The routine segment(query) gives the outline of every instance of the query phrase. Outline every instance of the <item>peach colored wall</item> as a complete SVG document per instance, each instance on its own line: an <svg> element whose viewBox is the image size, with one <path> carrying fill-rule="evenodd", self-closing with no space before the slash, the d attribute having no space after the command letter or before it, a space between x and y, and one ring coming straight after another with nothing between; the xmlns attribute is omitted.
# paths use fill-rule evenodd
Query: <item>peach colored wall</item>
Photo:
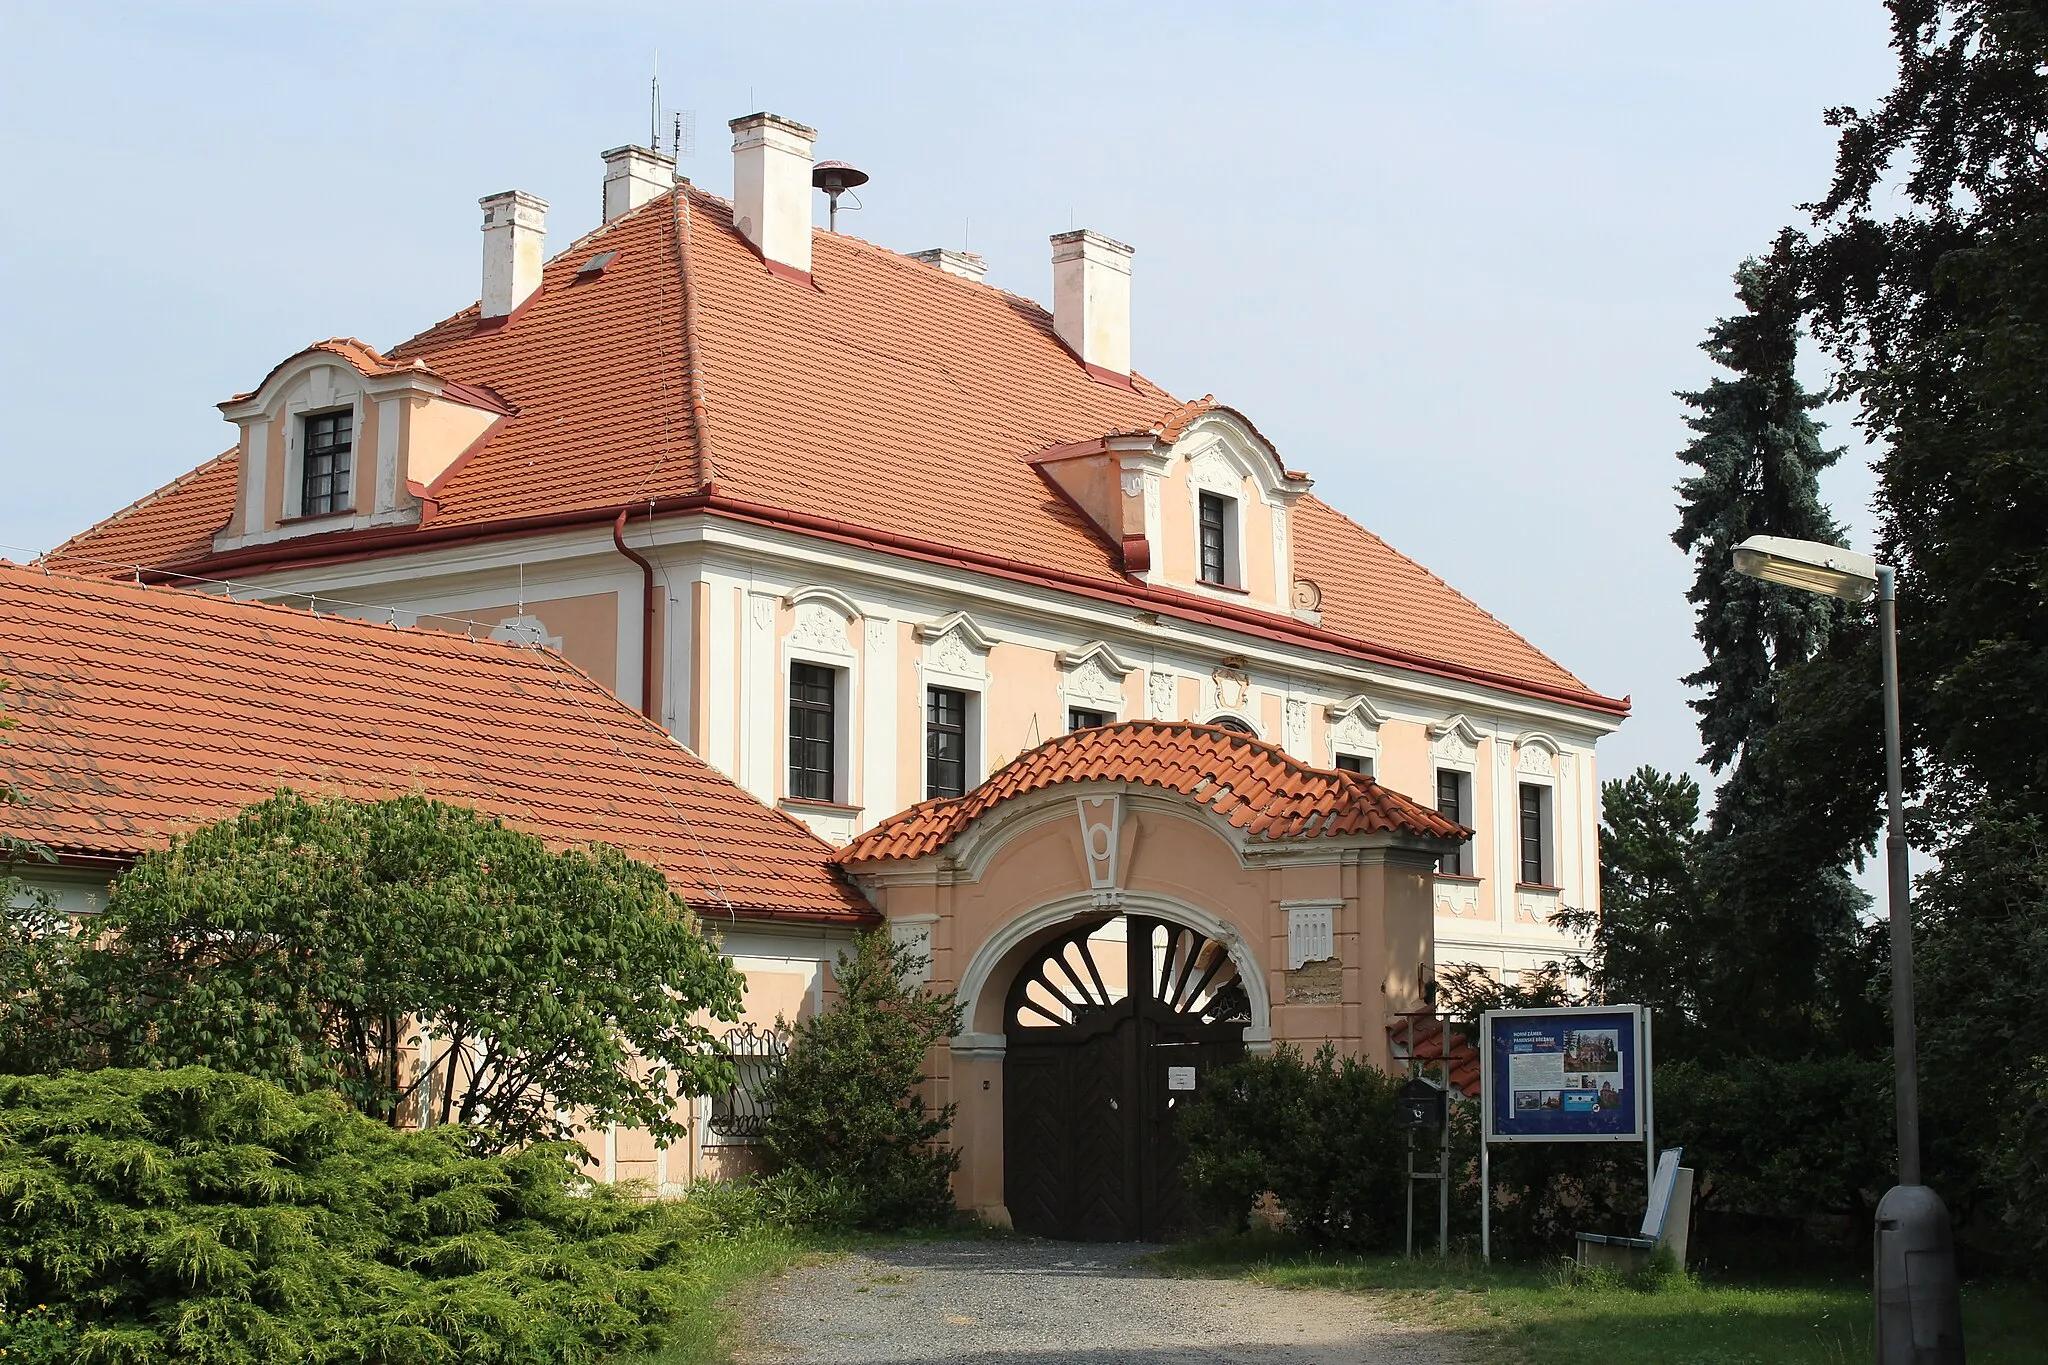
<svg viewBox="0 0 2048 1365"><path fill-rule="evenodd" d="M1257 963L1270 1001L1273 1039L1310 1048L1332 1040L1343 1053L1389 1065L1385 1028L1394 1010L1419 1006L1420 968L1431 961L1430 860L1424 855L1359 849L1331 852L1325 861L1248 867L1204 813L1126 797L1120 851L1122 888L1198 909L1235 927ZM932 930L932 985L940 990L957 987L979 948L1021 913L1085 893L1088 883L1073 795L1064 792L1023 814L973 883L894 883L879 894L888 916L938 915ZM958 1103L954 1140L964 1151L956 1192L963 1205L1000 1219L1002 1168L1002 1062L998 1057L975 1057L943 1051L930 1064L933 1103ZM1333 938L1342 986L1334 1003L1289 998L1298 974L1287 971L1287 915L1283 900L1337 901ZM1071 927L1069 920L1014 950L989 978L964 1025L971 1034L1002 1034L1008 989L1019 964L1044 942Z"/></svg>
<svg viewBox="0 0 2048 1365"><path fill-rule="evenodd" d="M991 772L1024 751L1065 732L1066 720L1060 694L1060 674L1053 653L1019 644L998 644L989 654L988 665L991 684L985 696L985 763L982 775ZM921 792L898 803L906 805L922 796Z"/></svg>
<svg viewBox="0 0 2048 1365"><path fill-rule="evenodd" d="M407 401L401 417L401 439L406 459L398 481L401 491L407 479L428 485L445 470L497 419L497 414L450 401L430 399Z"/></svg>
<svg viewBox="0 0 2048 1365"><path fill-rule="evenodd" d="M462 616L477 623L480 634L503 620L523 615L538 617L550 636L562 638L561 654L608 689L616 690L619 658L618 593L598 593L565 598L528 601L523 607L513 602L464 609ZM419 623L423 627L460 632L465 628L445 618L422 617Z"/></svg>
<svg viewBox="0 0 2048 1365"><path fill-rule="evenodd" d="M1189 483L1189 460L1177 457L1160 483L1160 525L1163 544L1152 546L1154 567L1167 582L1179 585L1199 584L1198 542L1193 499ZM1240 478L1235 495L1240 526L1239 583L1250 602L1267 606L1283 605L1276 596L1272 513L1251 477Z"/></svg>

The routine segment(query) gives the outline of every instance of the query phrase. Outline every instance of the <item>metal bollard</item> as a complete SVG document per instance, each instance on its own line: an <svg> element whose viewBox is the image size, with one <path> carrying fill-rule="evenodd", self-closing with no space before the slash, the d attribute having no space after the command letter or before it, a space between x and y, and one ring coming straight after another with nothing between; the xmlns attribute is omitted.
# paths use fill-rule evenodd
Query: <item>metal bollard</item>
<svg viewBox="0 0 2048 1365"><path fill-rule="evenodd" d="M1876 1212L1875 1261L1876 1309L1876 1358L1879 1365L1962 1365L1965 1359L1959 1290L1948 1210L1933 1189L1922 1185L1898 1185L1886 1192Z"/></svg>

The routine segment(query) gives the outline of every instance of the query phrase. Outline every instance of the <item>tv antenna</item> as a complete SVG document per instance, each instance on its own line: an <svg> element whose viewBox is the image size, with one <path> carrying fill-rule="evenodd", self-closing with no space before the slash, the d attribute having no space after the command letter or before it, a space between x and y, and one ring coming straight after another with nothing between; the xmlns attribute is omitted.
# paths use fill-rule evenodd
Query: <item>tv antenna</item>
<svg viewBox="0 0 2048 1365"><path fill-rule="evenodd" d="M650 120L649 147L658 154L665 154L677 162L694 157L696 136L696 110L666 107L662 104L658 68L658 50L656 56L656 70L650 81Z"/></svg>

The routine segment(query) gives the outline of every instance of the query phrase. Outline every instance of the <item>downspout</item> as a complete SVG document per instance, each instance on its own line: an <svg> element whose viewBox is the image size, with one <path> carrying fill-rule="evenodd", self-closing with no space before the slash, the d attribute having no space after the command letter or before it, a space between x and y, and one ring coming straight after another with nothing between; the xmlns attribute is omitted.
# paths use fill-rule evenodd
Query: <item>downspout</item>
<svg viewBox="0 0 2048 1365"><path fill-rule="evenodd" d="M627 545L624 533L630 509L622 508L613 523L614 544L620 553L639 567L642 575L641 682L642 695L641 714L652 723L660 724L656 714L654 649L657 621L658 599L654 566L648 559Z"/></svg>

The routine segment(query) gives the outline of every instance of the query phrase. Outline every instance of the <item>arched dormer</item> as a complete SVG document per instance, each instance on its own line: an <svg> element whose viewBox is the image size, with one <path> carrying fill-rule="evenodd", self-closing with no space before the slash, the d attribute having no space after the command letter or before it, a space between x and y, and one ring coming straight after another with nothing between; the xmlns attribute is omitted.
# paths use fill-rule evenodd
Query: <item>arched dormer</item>
<svg viewBox="0 0 2048 1365"><path fill-rule="evenodd" d="M418 362L396 363L353 339L332 339L308 348L278 364L255 390L219 404L224 417L239 428L237 498L229 522L214 537L218 552L304 535L385 525L418 524L429 516L439 484L512 413L508 405L489 391L445 379Z"/></svg>

